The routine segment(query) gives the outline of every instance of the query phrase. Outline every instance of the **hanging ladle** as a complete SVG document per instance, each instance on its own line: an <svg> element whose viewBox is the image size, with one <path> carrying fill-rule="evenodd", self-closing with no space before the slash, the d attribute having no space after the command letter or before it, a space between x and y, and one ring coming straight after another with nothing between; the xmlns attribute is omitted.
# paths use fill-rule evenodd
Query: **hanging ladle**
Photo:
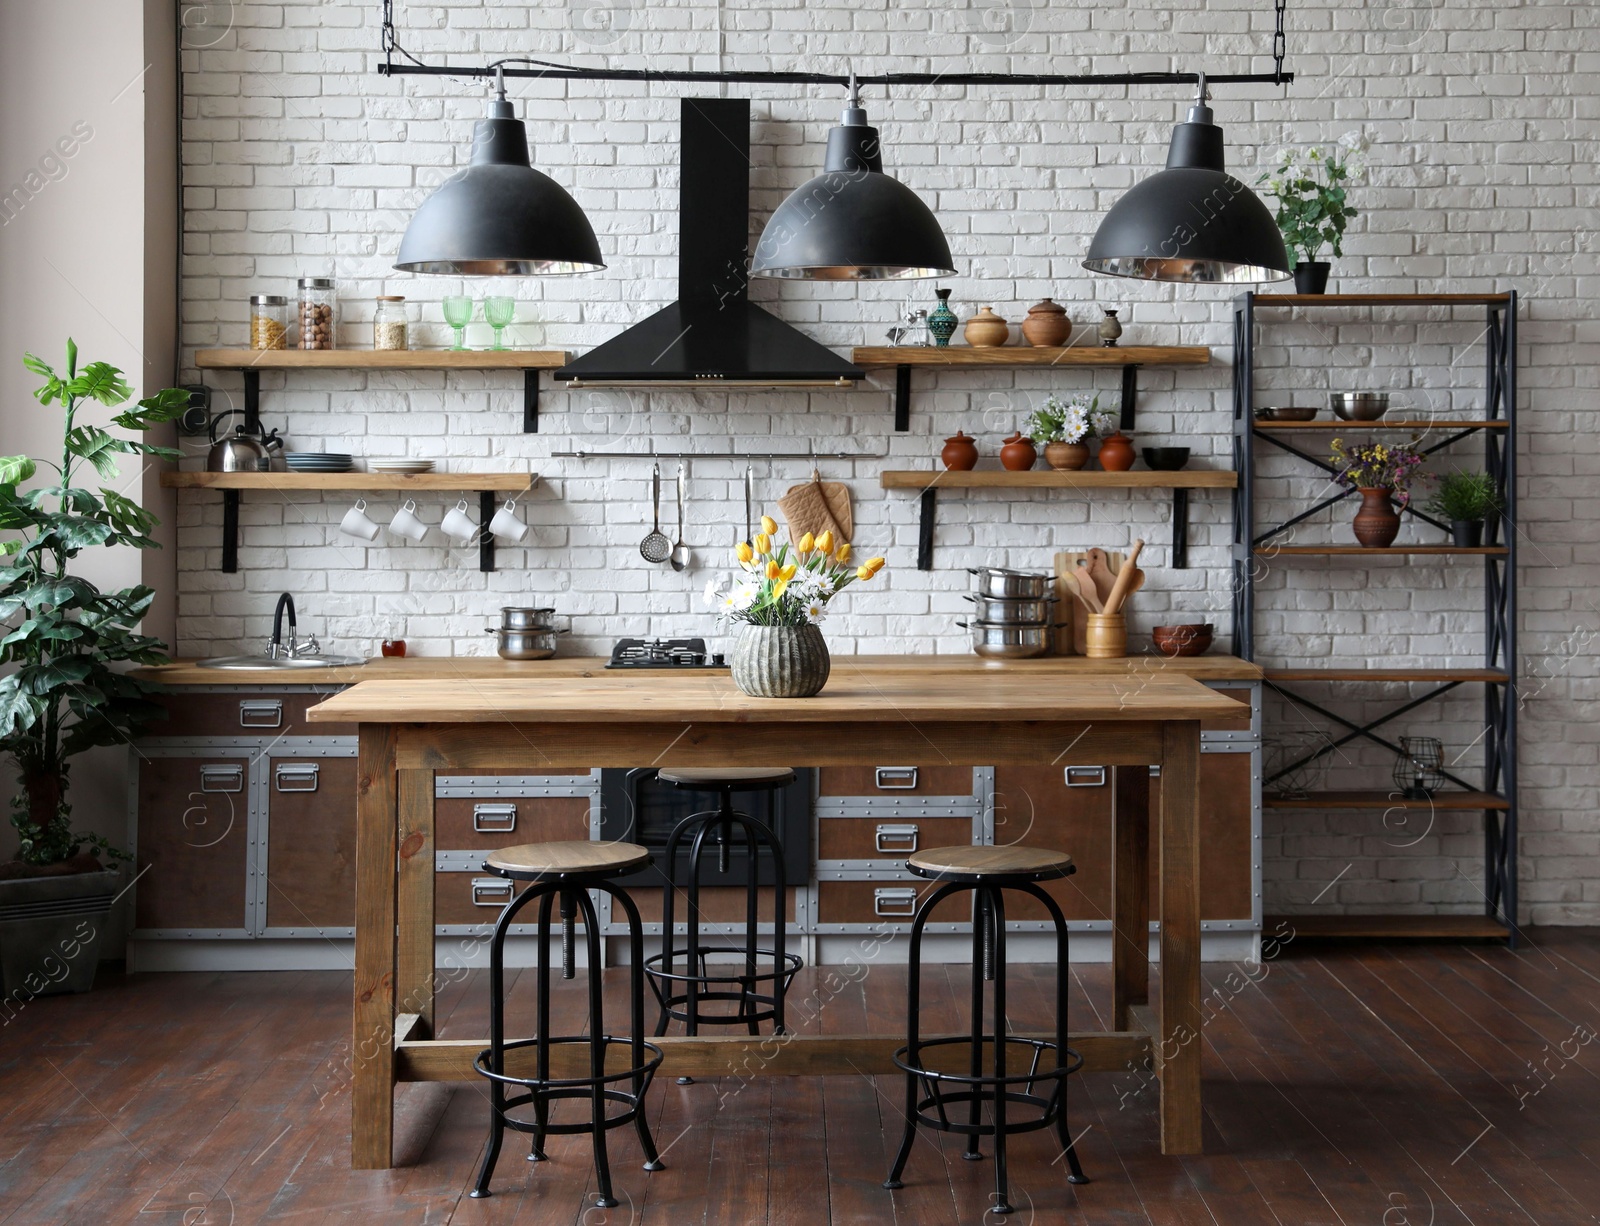
<svg viewBox="0 0 1600 1226"><path fill-rule="evenodd" d="M680 462L677 477L677 540L674 544L670 558L670 563L675 572L683 572L690 563L690 551L684 539L685 473L685 466Z"/></svg>
<svg viewBox="0 0 1600 1226"><path fill-rule="evenodd" d="M658 461L653 467L653 530L645 536L640 546L640 553L646 561L657 564L667 561L673 549L668 539L660 530L660 471Z"/></svg>

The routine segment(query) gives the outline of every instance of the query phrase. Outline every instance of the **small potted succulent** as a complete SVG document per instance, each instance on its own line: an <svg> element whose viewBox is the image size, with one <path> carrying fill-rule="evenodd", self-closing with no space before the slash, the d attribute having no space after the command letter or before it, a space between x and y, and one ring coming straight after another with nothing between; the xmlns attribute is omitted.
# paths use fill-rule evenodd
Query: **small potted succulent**
<svg viewBox="0 0 1600 1226"><path fill-rule="evenodd" d="M1455 471L1442 476L1427 505L1428 511L1449 522L1453 543L1460 547L1477 547L1482 544L1484 521L1501 513L1505 503L1496 481L1489 473L1481 471Z"/></svg>
<svg viewBox="0 0 1600 1226"><path fill-rule="evenodd" d="M1288 248L1298 258L1293 273L1298 294L1325 294L1331 264L1316 257L1327 246L1335 258L1342 257L1342 240L1350 219L1359 213L1347 203L1348 183L1361 172L1369 142L1358 131L1341 137L1334 149L1279 150L1276 169L1263 173L1258 180L1277 201L1275 218Z"/></svg>
<svg viewBox="0 0 1600 1226"><path fill-rule="evenodd" d="M1025 434L1041 447L1046 461L1053 469L1064 471L1082 470L1090 461L1090 451L1086 440L1092 437L1108 437L1115 433L1116 417L1110 411L1099 408L1099 397L1077 396L1064 402L1052 395L1027 419L1023 429Z"/></svg>
<svg viewBox="0 0 1600 1226"><path fill-rule="evenodd" d="M1353 522L1353 530L1361 545L1368 548L1388 548L1398 535L1400 520L1395 504L1404 509L1410 502L1409 486L1419 478L1423 457L1413 444L1366 443L1348 448L1337 438L1332 441L1330 461L1337 469L1336 480L1343 486L1356 488L1363 501Z"/></svg>

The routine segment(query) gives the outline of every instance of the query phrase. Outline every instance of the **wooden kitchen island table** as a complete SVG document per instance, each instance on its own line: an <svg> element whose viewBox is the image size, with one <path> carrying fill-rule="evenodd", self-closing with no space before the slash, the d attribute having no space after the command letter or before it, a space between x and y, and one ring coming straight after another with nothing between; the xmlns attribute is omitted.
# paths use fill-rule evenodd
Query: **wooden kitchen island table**
<svg viewBox="0 0 1600 1226"><path fill-rule="evenodd" d="M1156 661L1125 661L1123 671L935 670L907 661L854 663L843 657L821 695L805 700L761 700L740 694L725 671L603 671L522 679L367 679L311 709L309 721L360 725L353 1037L352 1165L370 1169L392 1166L394 1088L398 1081L471 1081L473 1059L487 1040L433 1040L434 942L434 773L517 774L601 767L774 765L1109 765L1115 768L1112 1031L1071 1036L1088 1070L1111 1071L1148 1061L1160 1080L1160 1146L1171 1155L1201 1150L1201 999L1198 798L1200 722L1238 711L1235 701ZM662 1036L663 1076L895 1074L890 1055L902 1040L889 1036L796 1036L780 1039L733 1036ZM1155 1010L1148 1003L1149 766L1160 765L1160 990ZM1050 844L1049 815L1038 822L1040 843Z"/></svg>

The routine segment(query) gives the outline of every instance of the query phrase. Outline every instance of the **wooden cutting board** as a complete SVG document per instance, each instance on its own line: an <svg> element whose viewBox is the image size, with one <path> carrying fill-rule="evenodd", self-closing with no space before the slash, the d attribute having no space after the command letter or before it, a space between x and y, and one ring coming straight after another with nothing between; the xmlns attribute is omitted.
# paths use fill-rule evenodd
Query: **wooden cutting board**
<svg viewBox="0 0 1600 1226"><path fill-rule="evenodd" d="M1078 568L1079 561L1089 562L1092 554L1098 555L1095 561L1103 561L1106 573L1112 578L1101 586L1100 571L1096 568L1096 590L1100 592L1102 599L1109 594L1111 582L1125 560L1121 552L1109 552L1097 550L1056 553L1054 571L1056 577L1057 621L1063 624L1056 629L1054 653L1058 655L1084 655L1086 648L1085 639L1087 626L1085 606L1064 587L1074 581L1071 576Z"/></svg>

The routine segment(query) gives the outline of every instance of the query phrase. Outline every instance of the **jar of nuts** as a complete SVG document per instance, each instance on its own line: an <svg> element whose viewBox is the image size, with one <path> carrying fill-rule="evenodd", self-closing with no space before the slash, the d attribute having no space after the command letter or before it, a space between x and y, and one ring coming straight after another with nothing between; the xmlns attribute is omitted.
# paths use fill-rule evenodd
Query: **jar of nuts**
<svg viewBox="0 0 1600 1226"><path fill-rule="evenodd" d="M299 279L299 348L303 350L333 350L336 327L334 283L331 278L308 277Z"/></svg>
<svg viewBox="0 0 1600 1226"><path fill-rule="evenodd" d="M377 296L373 323L374 331L374 350L406 350L408 346L407 319L404 296Z"/></svg>
<svg viewBox="0 0 1600 1226"><path fill-rule="evenodd" d="M281 295L251 295L250 300L250 348L254 350L284 350L287 346L287 323L288 319L287 298Z"/></svg>

